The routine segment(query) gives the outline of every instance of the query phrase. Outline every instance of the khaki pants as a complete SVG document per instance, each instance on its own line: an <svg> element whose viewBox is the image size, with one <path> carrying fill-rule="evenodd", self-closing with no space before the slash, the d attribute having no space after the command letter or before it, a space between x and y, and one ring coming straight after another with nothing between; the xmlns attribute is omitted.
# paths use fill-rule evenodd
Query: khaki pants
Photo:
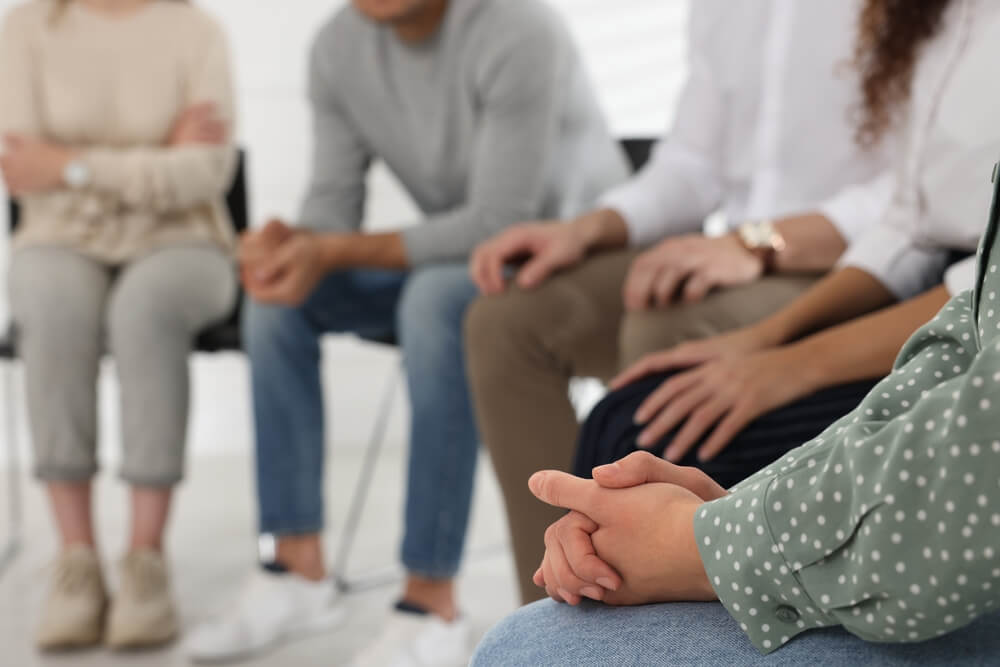
<svg viewBox="0 0 1000 667"><path fill-rule="evenodd" d="M639 313L624 313L621 295L625 277L636 251L620 251L595 256L576 269L557 275L532 292L513 289L500 296L479 299L472 305L466 320L466 345L469 378L481 435L489 449L505 498L522 599L527 603L544 595L530 580L544 553L543 531L565 513L536 501L526 484L531 474L542 469L570 470L580 426L566 392L569 380L576 375L609 379L622 367L652 352L751 324L771 314L809 288L816 280L815 276L767 277L752 285L715 292L701 303Z"/></svg>

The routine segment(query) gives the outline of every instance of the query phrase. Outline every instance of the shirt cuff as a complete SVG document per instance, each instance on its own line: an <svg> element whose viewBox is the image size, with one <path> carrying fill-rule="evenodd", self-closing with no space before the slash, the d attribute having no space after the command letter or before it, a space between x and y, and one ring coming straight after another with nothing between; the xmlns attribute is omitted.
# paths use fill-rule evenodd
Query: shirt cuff
<svg viewBox="0 0 1000 667"><path fill-rule="evenodd" d="M889 225L877 225L850 246L838 264L840 268L856 267L875 277L900 300L909 299L940 283L942 279L948 256L947 250L916 245L909 235Z"/></svg>
<svg viewBox="0 0 1000 667"><path fill-rule="evenodd" d="M945 273L945 284L950 296L954 297L965 291L973 289L975 285L976 275L976 257L972 256L951 266Z"/></svg>
<svg viewBox="0 0 1000 667"><path fill-rule="evenodd" d="M866 231L872 229L885 214L890 203L894 184L893 174L889 173L867 183L848 186L819 205L817 210L834 225L848 246L864 235Z"/></svg>
<svg viewBox="0 0 1000 667"><path fill-rule="evenodd" d="M629 244L634 247L639 247L652 244L664 239L670 233L669 226L664 220L664 212L659 210L658 201L647 193L643 183L633 180L606 193L599 199L598 208L613 209L624 219L628 232Z"/></svg>
<svg viewBox="0 0 1000 667"><path fill-rule="evenodd" d="M763 653L771 653L807 629L837 625L837 621L822 612L820 606L812 600L792 566L784 559L784 544L789 539L788 535L774 536L768 523L766 505L770 489L777 483L778 477L769 471L765 471L734 489L733 493L721 499L708 503L698 510L695 519L695 533L702 560L709 578L720 600L755 646Z"/></svg>

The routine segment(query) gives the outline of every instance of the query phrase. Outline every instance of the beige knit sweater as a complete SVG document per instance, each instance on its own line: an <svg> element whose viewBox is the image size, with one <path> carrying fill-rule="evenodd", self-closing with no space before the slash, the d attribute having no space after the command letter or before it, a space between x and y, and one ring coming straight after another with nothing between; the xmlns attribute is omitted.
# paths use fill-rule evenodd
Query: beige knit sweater
<svg viewBox="0 0 1000 667"><path fill-rule="evenodd" d="M234 237L222 199L232 177L236 154L232 146L190 146L170 149L163 144L179 112L195 103L213 101L226 121L233 122L233 96L227 47L222 31L207 15L187 3L153 0L129 17L108 17L75 2L53 23L54 0L31 0L9 12L0 31L0 132L20 133L83 149L91 174L91 186L81 191L64 189L22 198L23 220L15 239L15 247L44 244L69 246L103 261L119 264L168 243L210 242L229 248Z"/></svg>

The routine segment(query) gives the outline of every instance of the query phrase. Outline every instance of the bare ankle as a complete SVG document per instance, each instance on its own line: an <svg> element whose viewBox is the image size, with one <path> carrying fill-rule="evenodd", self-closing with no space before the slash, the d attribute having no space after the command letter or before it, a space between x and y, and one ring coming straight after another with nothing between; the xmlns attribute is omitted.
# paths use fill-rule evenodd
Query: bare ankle
<svg viewBox="0 0 1000 667"><path fill-rule="evenodd" d="M403 597L405 601L420 607L448 622L454 621L458 615L458 609L455 601L453 579L432 579L410 575L407 580Z"/></svg>
<svg viewBox="0 0 1000 667"><path fill-rule="evenodd" d="M301 536L281 536L277 538L276 551L276 560L289 571L297 575L312 581L320 581L326 577L326 571L323 562L322 548L319 535L305 535Z"/></svg>

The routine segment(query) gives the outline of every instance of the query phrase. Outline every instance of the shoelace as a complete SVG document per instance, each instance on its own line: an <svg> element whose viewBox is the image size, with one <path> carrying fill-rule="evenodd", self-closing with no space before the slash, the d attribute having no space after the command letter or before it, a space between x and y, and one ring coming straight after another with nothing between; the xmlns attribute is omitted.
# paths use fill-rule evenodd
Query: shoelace
<svg viewBox="0 0 1000 667"><path fill-rule="evenodd" d="M92 586L93 578L89 565L75 560L65 559L58 563L55 575L56 587L60 592L71 595L76 595L84 592Z"/></svg>
<svg viewBox="0 0 1000 667"><path fill-rule="evenodd" d="M165 585L164 574L159 564L147 558L131 556L126 559L122 571L122 586L129 589L129 593L137 600L146 600L162 591Z"/></svg>

